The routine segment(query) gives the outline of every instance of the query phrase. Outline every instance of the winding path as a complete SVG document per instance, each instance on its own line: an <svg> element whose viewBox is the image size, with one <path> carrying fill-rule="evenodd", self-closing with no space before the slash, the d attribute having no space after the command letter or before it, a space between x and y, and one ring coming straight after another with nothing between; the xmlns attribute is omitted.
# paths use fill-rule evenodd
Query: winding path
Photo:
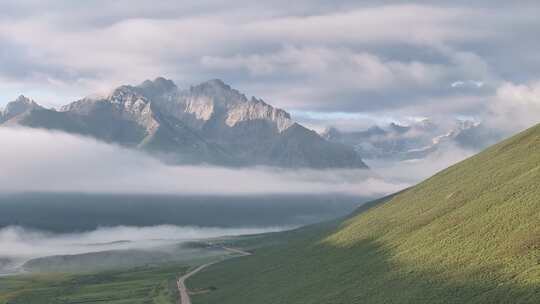
<svg viewBox="0 0 540 304"><path fill-rule="evenodd" d="M185 281L192 276L196 274L206 268L221 261L222 260L217 260L200 266L196 268L190 272L177 279L177 285L179 292L180 297L179 302L181 304L192 304L188 289L185 284ZM244 251L240 249L232 248L223 246L222 248L227 251L238 254L242 256L247 256L252 254L250 252Z"/></svg>

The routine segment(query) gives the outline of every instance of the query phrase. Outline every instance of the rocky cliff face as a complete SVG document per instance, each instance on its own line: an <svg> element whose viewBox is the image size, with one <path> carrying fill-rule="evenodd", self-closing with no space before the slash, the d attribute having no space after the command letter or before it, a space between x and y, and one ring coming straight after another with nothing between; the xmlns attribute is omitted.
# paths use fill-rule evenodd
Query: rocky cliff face
<svg viewBox="0 0 540 304"><path fill-rule="evenodd" d="M113 91L108 97L101 99L92 99L88 98L77 101L62 107L60 111L65 113L87 117L93 117L108 118L113 121L123 121L130 122L139 127L147 135L154 133L159 126L159 123L156 118L151 106L151 102L145 97L128 86L122 86Z"/></svg>
<svg viewBox="0 0 540 304"><path fill-rule="evenodd" d="M244 121L263 120L273 124L277 132L281 132L293 124L290 116L286 111L272 107L260 99L253 97L249 99L243 94L218 79L211 80L185 90L180 90L175 86L166 84L169 80L158 78L153 81L146 81L136 88L141 93L154 101L158 107L179 119L186 122L193 128L201 130L210 125L216 125L226 126L231 128Z"/></svg>
<svg viewBox="0 0 540 304"><path fill-rule="evenodd" d="M98 138L114 142L118 142L160 154L170 161L182 163L195 163L204 162L230 164L232 160L221 148L211 144L181 121L161 111L150 98L157 98L150 94L146 97L140 87L122 86L115 90L108 97L101 99L84 99L70 104L61 108L61 111L69 115L76 115L86 121L89 128L96 131L91 133Z"/></svg>
<svg viewBox="0 0 540 304"><path fill-rule="evenodd" d="M245 95L241 94L224 83L220 80L212 80L191 89L184 93L185 99L181 98L180 101L190 105L191 108L197 108L207 100L213 104L214 113L211 117L217 120L221 119L224 124L232 128L241 123L241 122L259 120L267 121L273 125L277 132L281 132L291 126L293 123L289 114L284 110L272 107L260 99L254 97L247 99Z"/></svg>
<svg viewBox="0 0 540 304"><path fill-rule="evenodd" d="M273 107L262 100L254 97L249 98L220 80L211 80L182 91L171 81L161 77L152 81L148 80L137 86L121 86L105 98L86 98L66 105L58 111L46 110L29 101L21 101L20 110L16 103L5 110L12 119L17 116L16 123L27 126L62 130L68 132L86 135L107 141L151 151L178 163L210 163L220 165L264 165L284 167L343 168L362 168L366 167L352 148L325 140L314 132L295 123L287 112Z"/></svg>

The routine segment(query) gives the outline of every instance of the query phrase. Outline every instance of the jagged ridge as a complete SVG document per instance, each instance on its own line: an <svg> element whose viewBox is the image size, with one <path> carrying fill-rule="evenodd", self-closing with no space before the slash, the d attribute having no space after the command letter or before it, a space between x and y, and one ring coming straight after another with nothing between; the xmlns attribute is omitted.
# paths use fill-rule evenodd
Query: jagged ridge
<svg viewBox="0 0 540 304"><path fill-rule="evenodd" d="M44 109L31 101L23 99L9 103L3 115L3 123L7 125L17 124L32 127L54 129L90 136L106 141L148 150L177 163L209 163L221 165L264 165L286 167L340 168L366 168L354 150L344 145L328 142L315 133L295 123L286 111L273 107L262 100L254 97L249 98L220 80L214 79L182 91L170 80L159 77L152 81L148 80L137 86L124 85L117 88L109 96L98 98L85 98L61 107L59 111Z"/></svg>

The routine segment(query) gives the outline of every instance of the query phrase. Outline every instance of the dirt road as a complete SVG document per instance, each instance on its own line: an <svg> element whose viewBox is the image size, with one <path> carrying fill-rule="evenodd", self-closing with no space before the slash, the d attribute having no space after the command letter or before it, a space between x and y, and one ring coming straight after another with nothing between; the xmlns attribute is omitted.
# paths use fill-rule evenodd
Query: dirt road
<svg viewBox="0 0 540 304"><path fill-rule="evenodd" d="M205 264L198 267L192 271L179 278L177 281L177 286L179 291L180 299L180 304L191 304L191 300L189 294L189 292L185 284L185 281L190 277L194 275L202 270L207 267L218 262L219 261L217 261Z"/></svg>
<svg viewBox="0 0 540 304"><path fill-rule="evenodd" d="M223 246L222 248L225 250L230 252L239 254L243 256L247 256L252 255L252 253L245 251L244 251L240 249L227 247Z"/></svg>
<svg viewBox="0 0 540 304"><path fill-rule="evenodd" d="M192 276L196 274L206 268L221 261L222 260L216 260L218 261L211 262L200 266L188 273L177 279L177 285L179 292L180 297L179 302L181 304L192 304L188 289L185 284L185 281ZM247 256L252 254L250 253L239 249L222 246L222 248L227 251L238 254L242 256Z"/></svg>

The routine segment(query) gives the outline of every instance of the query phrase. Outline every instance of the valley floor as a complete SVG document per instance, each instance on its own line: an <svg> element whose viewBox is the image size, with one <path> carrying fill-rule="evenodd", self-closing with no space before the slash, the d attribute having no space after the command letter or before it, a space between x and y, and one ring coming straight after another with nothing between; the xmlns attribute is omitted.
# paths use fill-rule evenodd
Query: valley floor
<svg viewBox="0 0 540 304"><path fill-rule="evenodd" d="M70 273L49 273L39 272L0 277L0 304L72 304L81 303L90 304L94 303L121 304L175 304L180 303L187 304L191 303L189 295L192 291L187 290L184 281L210 265L221 262L232 257L238 257L250 255L250 253L237 248L227 247L219 243L224 241L231 242L251 237L239 237L215 240L211 243L201 242L191 246L199 246L204 249L197 256L193 255L190 259L182 262L172 262L112 270L114 266L108 265L111 270L91 272L76 271L77 267L72 267ZM195 290L194 293L203 293L207 290ZM127 255L124 259L130 259Z"/></svg>
<svg viewBox="0 0 540 304"><path fill-rule="evenodd" d="M0 304L56 304L73 303L142 304L176 304L178 296L176 285L176 275L186 272L187 267L183 265L164 265L152 267L142 267L134 269L102 272L94 274L44 274L24 275L0 278Z"/></svg>

